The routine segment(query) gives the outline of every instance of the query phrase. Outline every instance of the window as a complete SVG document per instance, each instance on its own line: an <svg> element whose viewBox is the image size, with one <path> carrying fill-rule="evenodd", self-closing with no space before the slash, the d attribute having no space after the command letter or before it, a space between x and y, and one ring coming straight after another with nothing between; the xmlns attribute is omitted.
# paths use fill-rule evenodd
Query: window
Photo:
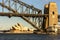
<svg viewBox="0 0 60 40"><path fill-rule="evenodd" d="M53 16L55 14L53 11Z"/></svg>

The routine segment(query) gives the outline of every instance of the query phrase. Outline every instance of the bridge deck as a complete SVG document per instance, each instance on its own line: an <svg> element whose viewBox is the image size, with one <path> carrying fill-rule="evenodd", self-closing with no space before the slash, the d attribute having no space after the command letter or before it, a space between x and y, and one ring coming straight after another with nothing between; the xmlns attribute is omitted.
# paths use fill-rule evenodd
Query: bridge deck
<svg viewBox="0 0 60 40"><path fill-rule="evenodd" d="M39 17L48 16L48 14L28 14L22 13L14 14L16 13L11 13L5 12L7 13L4 12L0 12L0 16L12 16L19 17L23 16L28 17Z"/></svg>

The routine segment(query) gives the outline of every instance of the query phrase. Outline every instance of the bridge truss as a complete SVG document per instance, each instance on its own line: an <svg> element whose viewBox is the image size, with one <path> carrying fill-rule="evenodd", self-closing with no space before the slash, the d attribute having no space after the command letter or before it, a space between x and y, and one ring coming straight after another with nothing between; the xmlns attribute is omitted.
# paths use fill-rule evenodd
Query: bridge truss
<svg viewBox="0 0 60 40"><path fill-rule="evenodd" d="M39 30L41 29L42 23L42 17L46 15L42 15L42 11L40 9L36 8L32 5L29 5L19 0L3 0L0 2L0 6L2 7L2 12L0 12L0 16L8 16L9 18L13 16L17 17L15 16L20 17L30 24L35 28ZM5 12L5 8L8 9L8 12Z"/></svg>

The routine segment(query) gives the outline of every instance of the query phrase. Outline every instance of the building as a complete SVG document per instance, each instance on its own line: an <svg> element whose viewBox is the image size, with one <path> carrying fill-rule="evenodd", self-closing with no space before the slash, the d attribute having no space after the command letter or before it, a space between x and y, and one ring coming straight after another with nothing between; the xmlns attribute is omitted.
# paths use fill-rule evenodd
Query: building
<svg viewBox="0 0 60 40"><path fill-rule="evenodd" d="M11 27L10 32L16 33L27 32L33 32L34 29L28 28L29 27L24 27L22 24L18 23L17 24L17 25L12 26L12 29Z"/></svg>

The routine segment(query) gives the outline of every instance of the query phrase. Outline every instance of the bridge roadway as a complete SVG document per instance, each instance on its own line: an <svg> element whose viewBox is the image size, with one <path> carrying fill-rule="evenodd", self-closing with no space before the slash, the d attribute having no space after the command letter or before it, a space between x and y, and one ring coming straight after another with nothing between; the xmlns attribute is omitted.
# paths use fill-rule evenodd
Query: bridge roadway
<svg viewBox="0 0 60 40"><path fill-rule="evenodd" d="M0 16L8 16L13 17L11 16L18 17L23 17L21 16L30 17L48 17L48 14L35 14L23 13L24 12L20 13L16 14L16 13L4 12L0 12ZM60 19L60 15L58 15L58 19Z"/></svg>
<svg viewBox="0 0 60 40"><path fill-rule="evenodd" d="M28 17L41 17L48 16L48 14L35 14L23 13L18 13L18 14L6 12L0 12L0 16L10 16L21 17L23 16Z"/></svg>
<svg viewBox="0 0 60 40"><path fill-rule="evenodd" d="M0 16L4 16L13 17L11 16L18 17L23 17L21 16L28 17L48 17L48 14L32 14L26 13L28 14L24 13L20 13L18 14L7 12L0 12ZM60 22L60 15L58 15L58 22Z"/></svg>

